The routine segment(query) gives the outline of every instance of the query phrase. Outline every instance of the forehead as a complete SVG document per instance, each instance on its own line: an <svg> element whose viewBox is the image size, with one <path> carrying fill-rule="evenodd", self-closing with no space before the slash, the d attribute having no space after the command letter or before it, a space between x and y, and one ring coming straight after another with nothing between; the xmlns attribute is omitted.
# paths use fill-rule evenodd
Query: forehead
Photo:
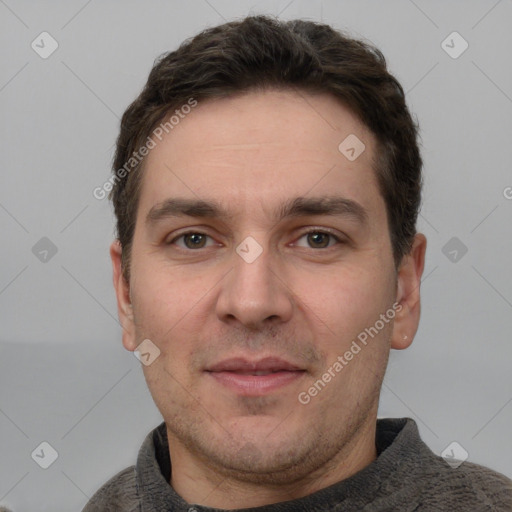
<svg viewBox="0 0 512 512"><path fill-rule="evenodd" d="M249 211L253 215L270 214L291 197L322 196L336 194L364 204L369 213L379 214L385 206L378 190L373 164L375 137L351 112L332 96L324 94L314 95L298 91L267 91L247 93L238 96L201 102L163 137L150 152L146 159L138 213L147 213L153 206L173 196L215 201L224 205L235 214L242 210ZM364 149L356 159L346 158L354 153L342 153L339 148L347 149L346 139L356 152Z"/></svg>

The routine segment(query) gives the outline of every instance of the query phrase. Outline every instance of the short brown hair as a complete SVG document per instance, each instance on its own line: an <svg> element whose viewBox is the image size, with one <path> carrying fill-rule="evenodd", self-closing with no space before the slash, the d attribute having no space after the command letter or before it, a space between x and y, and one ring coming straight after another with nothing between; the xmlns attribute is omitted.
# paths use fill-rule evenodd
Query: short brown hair
<svg viewBox="0 0 512 512"><path fill-rule="evenodd" d="M112 169L116 176L110 196L112 200L117 220L117 234L123 250L123 274L129 280L129 261L137 211L144 159L134 165L132 170L119 179L118 171L124 167L169 112L193 99L197 101L230 96L259 89L297 89L309 92L330 94L337 98L363 122L377 138L376 171L380 191L385 201L395 264L397 269L403 256L409 252L416 230L416 221L420 206L422 181L421 171L422 163L417 141L418 129L407 108L403 89L395 77L388 72L384 55L371 44L349 37L325 24L302 20L282 21L266 16L249 16L242 20L230 22L205 30L182 44L177 50L164 54L156 60L143 90L123 115Z"/></svg>

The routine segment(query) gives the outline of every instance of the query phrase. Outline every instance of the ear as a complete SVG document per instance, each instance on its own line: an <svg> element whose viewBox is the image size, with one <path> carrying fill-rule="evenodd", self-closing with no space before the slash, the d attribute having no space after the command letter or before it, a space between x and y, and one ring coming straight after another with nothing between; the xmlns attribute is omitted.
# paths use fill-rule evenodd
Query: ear
<svg viewBox="0 0 512 512"><path fill-rule="evenodd" d="M129 283L126 280L123 274L121 265L122 247L119 240L115 240L110 247L110 256L112 261L113 273L113 284L116 293L119 319L123 330L122 337L123 346L130 351L134 351L137 346L135 336L135 328L132 304L131 304Z"/></svg>
<svg viewBox="0 0 512 512"><path fill-rule="evenodd" d="M420 316L420 291L421 277L423 273L424 267L426 247L427 243L426 238L423 234L419 233L415 235L411 250L408 255L404 255L398 271L397 282L397 290L396 301L401 307L397 307L391 343L391 347L395 349L405 349L411 344L418 328Z"/></svg>

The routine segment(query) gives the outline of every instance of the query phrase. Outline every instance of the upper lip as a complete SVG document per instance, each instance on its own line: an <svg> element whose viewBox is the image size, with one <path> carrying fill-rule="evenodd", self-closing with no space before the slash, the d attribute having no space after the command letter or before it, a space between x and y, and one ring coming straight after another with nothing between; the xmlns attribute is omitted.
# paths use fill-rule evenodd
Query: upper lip
<svg viewBox="0 0 512 512"><path fill-rule="evenodd" d="M304 369L278 357L267 357L259 360L250 360L243 358L232 358L223 360L205 369L206 371L213 372L237 372L260 371L276 372L279 371L301 371Z"/></svg>

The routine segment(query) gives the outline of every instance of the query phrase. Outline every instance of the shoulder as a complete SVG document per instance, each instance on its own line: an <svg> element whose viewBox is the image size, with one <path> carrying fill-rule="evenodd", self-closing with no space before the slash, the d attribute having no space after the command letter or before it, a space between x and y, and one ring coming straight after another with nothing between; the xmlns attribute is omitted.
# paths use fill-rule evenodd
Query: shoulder
<svg viewBox="0 0 512 512"><path fill-rule="evenodd" d="M139 499L136 486L135 465L121 471L104 484L93 496L81 512L135 512L139 510Z"/></svg>
<svg viewBox="0 0 512 512"><path fill-rule="evenodd" d="M392 469L383 488L401 488L403 496L407 495L408 502L414 501L417 505L416 510L424 512L431 511L439 512L465 510L473 512L512 512L512 480L500 473L475 463L453 460L457 464L449 464L448 460L433 452L421 439L416 423L411 418L379 419L377 440L383 450L380 457Z"/></svg>
<svg viewBox="0 0 512 512"><path fill-rule="evenodd" d="M432 500L434 506L444 505L441 510L460 510L462 506L466 506L465 510L480 511L508 512L512 511L512 481L504 475L481 465L465 462L456 468L450 467L445 460L437 456L436 459L424 473L428 478L423 487L425 502Z"/></svg>
<svg viewBox="0 0 512 512"><path fill-rule="evenodd" d="M463 471L464 478L471 486L475 494L476 499L487 505L502 508L493 508L493 510L501 510L512 511L512 481L504 475L500 473L483 466L472 463L466 463L460 467L464 466Z"/></svg>

